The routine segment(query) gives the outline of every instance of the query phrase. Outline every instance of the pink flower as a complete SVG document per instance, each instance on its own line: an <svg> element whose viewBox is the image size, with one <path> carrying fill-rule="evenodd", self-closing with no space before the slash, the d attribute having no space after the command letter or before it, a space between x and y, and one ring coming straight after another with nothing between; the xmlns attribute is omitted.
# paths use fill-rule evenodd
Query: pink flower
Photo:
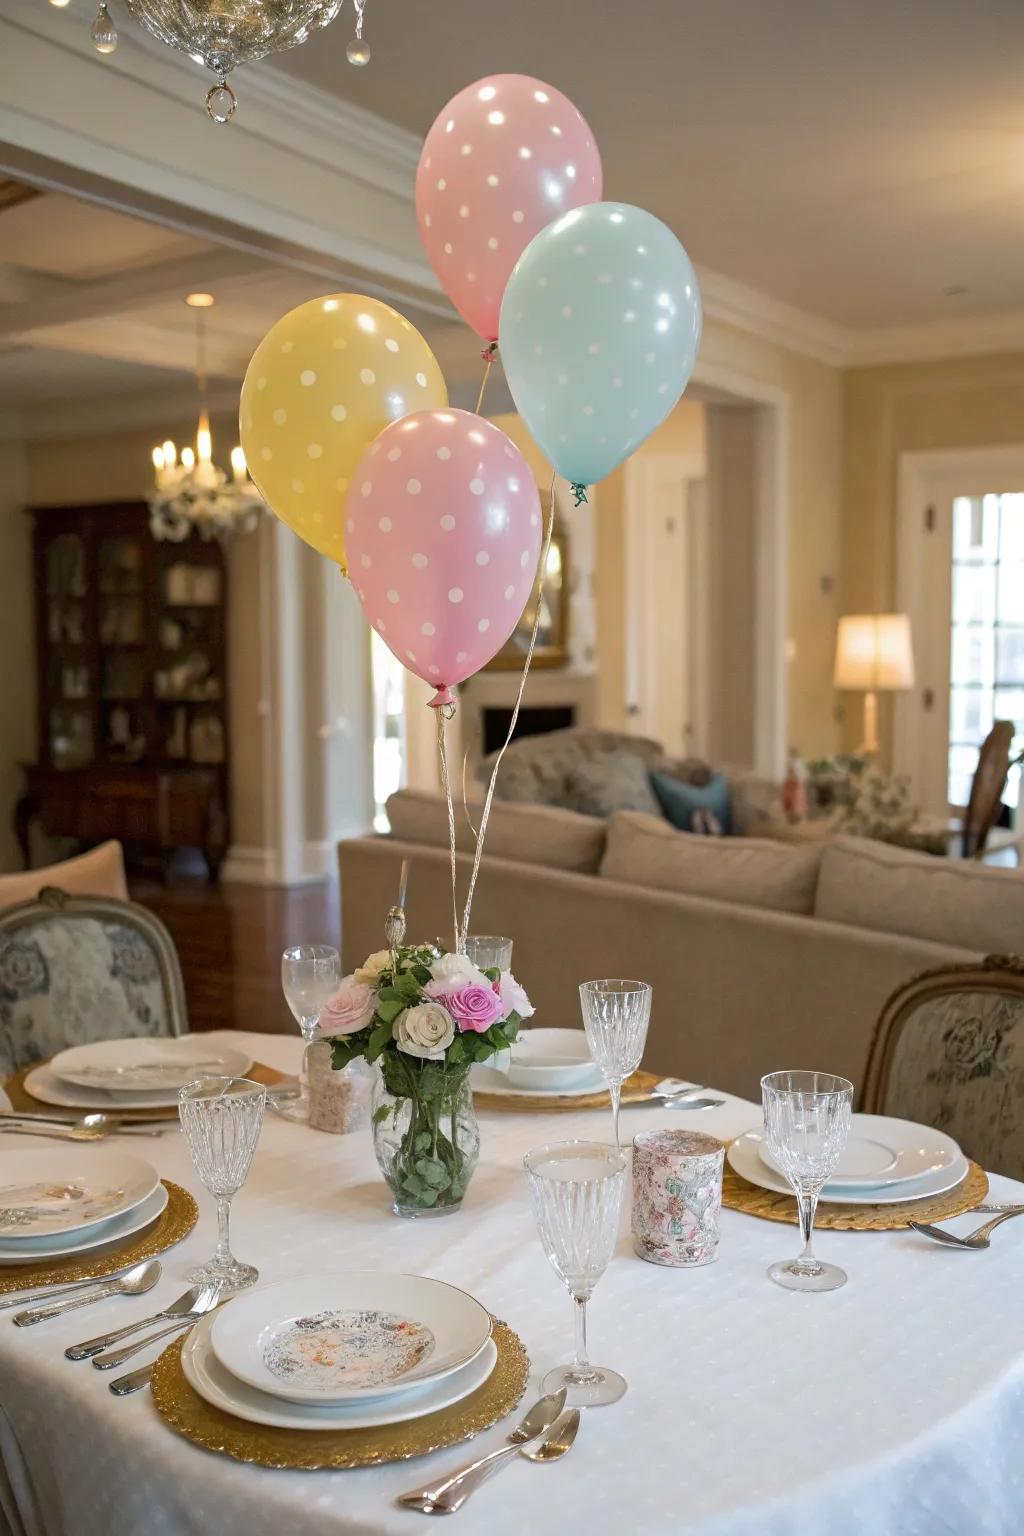
<svg viewBox="0 0 1024 1536"><path fill-rule="evenodd" d="M494 1023L505 1016L501 1001L489 983L482 984L470 983L452 986L442 992L443 983L435 981L427 984L423 991L442 1004L452 1016L461 1031L485 1032Z"/></svg>
<svg viewBox="0 0 1024 1536"><path fill-rule="evenodd" d="M516 980L510 971L503 971L500 975L497 987L502 1007L503 1017L515 1011L523 1021L530 1018L535 1011L523 987Z"/></svg>
<svg viewBox="0 0 1024 1536"><path fill-rule="evenodd" d="M343 978L337 991L322 1007L319 1018L319 1033L321 1037L350 1034L365 1028L373 1018L376 1006L376 991L370 986L350 975Z"/></svg>

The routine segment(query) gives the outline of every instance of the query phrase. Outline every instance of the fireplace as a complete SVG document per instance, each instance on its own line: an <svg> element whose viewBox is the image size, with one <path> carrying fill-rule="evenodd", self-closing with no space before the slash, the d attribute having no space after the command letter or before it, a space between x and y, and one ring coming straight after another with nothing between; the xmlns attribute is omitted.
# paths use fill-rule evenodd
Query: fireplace
<svg viewBox="0 0 1024 1536"><path fill-rule="evenodd" d="M525 706L520 709L513 740L571 727L576 723L577 710L573 704L563 705L541 705ZM486 705L481 709L482 725L482 753L485 758L504 744L514 712L512 708L499 705Z"/></svg>

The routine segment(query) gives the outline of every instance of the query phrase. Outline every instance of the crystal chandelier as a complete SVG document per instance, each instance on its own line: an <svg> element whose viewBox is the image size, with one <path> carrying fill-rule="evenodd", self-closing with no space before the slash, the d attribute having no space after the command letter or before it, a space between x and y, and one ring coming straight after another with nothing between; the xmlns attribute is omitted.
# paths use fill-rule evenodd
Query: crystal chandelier
<svg viewBox="0 0 1024 1536"><path fill-rule="evenodd" d="M234 115L238 101L227 77L237 65L303 44L313 32L328 26L340 12L343 0L120 0L131 17L158 39L214 72L220 78L206 93L206 111L215 122L228 123ZM363 16L366 0L352 0L355 16L355 35L348 45L347 56L351 65L362 66L369 62L370 50L363 38ZM117 48L117 32L108 10L108 2L101 5L92 32L93 42L100 52L111 53ZM67 0L50 0L55 5L67 4Z"/></svg>
<svg viewBox="0 0 1024 1536"><path fill-rule="evenodd" d="M197 334L197 362L196 375L200 409L194 450L188 446L182 448L179 460L174 442L169 440L151 450L156 482L148 498L151 531L156 539L182 543L195 529L207 540L250 531L255 527L266 504L249 477L242 448L237 445L230 452L232 479L213 463L211 430L206 402L206 381L204 313L215 302L209 293L192 293L184 301L195 311Z"/></svg>

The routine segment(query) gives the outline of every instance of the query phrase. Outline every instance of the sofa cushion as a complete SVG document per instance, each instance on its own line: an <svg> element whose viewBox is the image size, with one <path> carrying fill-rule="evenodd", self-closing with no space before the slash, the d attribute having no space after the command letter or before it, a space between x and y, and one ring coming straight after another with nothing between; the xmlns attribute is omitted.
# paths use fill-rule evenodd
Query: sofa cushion
<svg viewBox="0 0 1024 1536"><path fill-rule="evenodd" d="M713 774L704 785L684 782L671 775L653 771L650 776L650 781L663 814L673 826L680 830L698 832L704 829L698 823L707 812L713 817L721 834L728 835L731 830L731 812L729 786L723 774Z"/></svg>
<svg viewBox="0 0 1024 1536"><path fill-rule="evenodd" d="M837 836L825 847L815 906L815 915L831 921L953 945L985 953L1020 953L1024 939L1024 875L1015 871L917 853L871 840Z"/></svg>
<svg viewBox="0 0 1024 1536"><path fill-rule="evenodd" d="M616 750L580 763L568 773L566 787L566 804L573 810L585 815L607 818L619 810L630 810L658 816L660 807L651 786L648 771L642 758L627 750Z"/></svg>
<svg viewBox="0 0 1024 1536"><path fill-rule="evenodd" d="M583 764L624 748L650 766L661 761L663 753L658 743L648 739L587 727L572 727L528 736L513 740L502 759L495 792L499 799L563 805L567 803L567 787L570 774ZM499 754L495 751L478 765L477 776L484 784L488 782Z"/></svg>
<svg viewBox="0 0 1024 1536"><path fill-rule="evenodd" d="M599 873L604 878L737 904L807 915L813 911L821 848L800 849L757 838L707 838L679 832L662 820L631 812L620 812L609 823L607 845Z"/></svg>
<svg viewBox="0 0 1024 1536"><path fill-rule="evenodd" d="M502 803L495 799L492 803L485 844L486 852L493 856L580 873L597 873L605 843L605 822L557 807L528 804ZM412 790L401 790L387 800L387 811L393 836L403 841L449 847L449 827L446 801L440 796ZM474 840L461 804L456 804L456 843L461 852L473 852ZM474 825L479 825L481 806L475 803L471 808Z"/></svg>

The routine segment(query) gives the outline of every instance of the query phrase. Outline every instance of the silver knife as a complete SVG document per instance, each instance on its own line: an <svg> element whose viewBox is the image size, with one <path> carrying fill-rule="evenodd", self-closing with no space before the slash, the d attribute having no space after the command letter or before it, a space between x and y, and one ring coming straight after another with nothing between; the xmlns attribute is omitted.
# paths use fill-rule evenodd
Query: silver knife
<svg viewBox="0 0 1024 1536"><path fill-rule="evenodd" d="M564 1389L539 1399L509 1435L504 1445L456 1471L441 1481L399 1496L396 1503L429 1514L454 1512L484 1479L519 1453L520 1448L545 1434L564 1409L566 1393Z"/></svg>

